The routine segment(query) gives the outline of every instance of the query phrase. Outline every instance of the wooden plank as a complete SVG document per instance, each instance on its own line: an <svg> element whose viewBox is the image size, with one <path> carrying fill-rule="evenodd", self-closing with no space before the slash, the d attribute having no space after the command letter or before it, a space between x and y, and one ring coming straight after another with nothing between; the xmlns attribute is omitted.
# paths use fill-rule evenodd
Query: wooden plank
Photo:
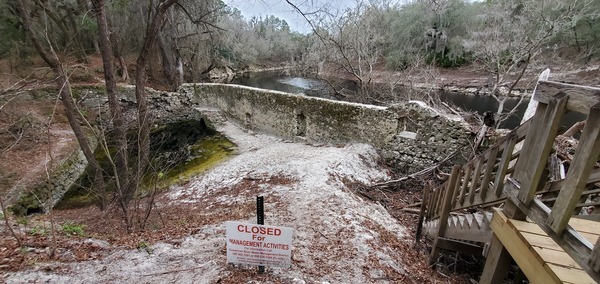
<svg viewBox="0 0 600 284"><path fill-rule="evenodd" d="M482 251L482 247L471 243L463 242L455 240L442 237L440 237L438 242L438 246L441 248L450 250L457 251L473 255L481 255Z"/></svg>
<svg viewBox="0 0 600 284"><path fill-rule="evenodd" d="M552 264L546 264L556 275L562 282L582 284L595 284L596 282L584 271L580 269L572 268L565 267Z"/></svg>
<svg viewBox="0 0 600 284"><path fill-rule="evenodd" d="M541 235L533 234L525 232L521 232L521 234L526 241L531 245L559 251L563 251L563 249L551 238L550 237Z"/></svg>
<svg viewBox="0 0 600 284"><path fill-rule="evenodd" d="M415 237L415 241L416 245L420 241L423 223L425 216L427 204L427 202L429 195L430 187L426 186L423 191L423 196L420 208L418 221L416 233Z"/></svg>
<svg viewBox="0 0 600 284"><path fill-rule="evenodd" d="M542 258L545 263L550 263L555 265L576 268L581 269L580 265L569 256L566 252L554 250L536 246L532 246L535 252Z"/></svg>
<svg viewBox="0 0 600 284"><path fill-rule="evenodd" d="M435 192L435 188L429 192L429 194L428 199L426 203L427 203L426 211L425 216L425 221L427 221L431 220L431 213L433 205L434 207L433 199Z"/></svg>
<svg viewBox="0 0 600 284"><path fill-rule="evenodd" d="M489 150L489 152L487 156L486 166L483 174L480 193L481 199L485 200L491 179L493 174L493 170L495 163L497 155L498 155L499 147L494 147Z"/></svg>
<svg viewBox="0 0 600 284"><path fill-rule="evenodd" d="M536 255L537 260L540 261L549 267L558 277L562 282L583 283L594 283L592 278L585 273L577 263L551 238L545 235L544 231L538 226L532 223L514 220L507 221L515 228L519 228L535 232L535 234L521 231L518 231L521 235L532 248Z"/></svg>
<svg viewBox="0 0 600 284"><path fill-rule="evenodd" d="M454 196L452 199L451 208L455 208L460 197L460 191L455 189ZM456 185L458 187L460 187L462 182L464 173L462 169L462 167L458 174Z"/></svg>
<svg viewBox="0 0 600 284"><path fill-rule="evenodd" d="M503 153L498 172L496 173L496 177L494 181L494 186L493 191L494 189L495 196L499 197L502 193L504 183L504 179L506 175L509 166L512 153L517 141L517 137L511 132L510 136L504 145Z"/></svg>
<svg viewBox="0 0 600 284"><path fill-rule="evenodd" d="M431 200L430 205L428 208L428 220L431 220L435 218L437 214L436 213L436 208L438 205L438 200L437 200L442 186L445 186L445 182L443 185L435 189L434 190L431 195Z"/></svg>
<svg viewBox="0 0 600 284"><path fill-rule="evenodd" d="M600 103L593 106L580 138L576 152L568 172L548 220L548 223L552 229L560 235L565 229L584 190L590 176L591 170L597 159L600 152Z"/></svg>
<svg viewBox="0 0 600 284"><path fill-rule="evenodd" d="M586 239L591 243L596 243L600 236L599 237L598 233L593 233L579 232L580 235Z"/></svg>
<svg viewBox="0 0 600 284"><path fill-rule="evenodd" d="M439 217L438 229L436 233L429 261L431 263L435 263L439 255L439 246L438 248L439 237L443 237L448 224L448 219L451 208L451 203L454 196L454 192L457 187L459 173L461 166L453 166L450 178L448 182L445 194L443 200Z"/></svg>
<svg viewBox="0 0 600 284"><path fill-rule="evenodd" d="M517 129L513 131L516 135L517 141L515 142L518 142L525 138L528 132L532 122L532 119L529 119L524 123L520 125Z"/></svg>
<svg viewBox="0 0 600 284"><path fill-rule="evenodd" d="M537 101L543 103L547 103L559 92L564 92L569 96L569 100L567 104L567 109L585 114L588 114L591 107L600 102L600 88L596 87L584 86L548 81L540 81L537 86L536 92L533 98Z"/></svg>
<svg viewBox="0 0 600 284"><path fill-rule="evenodd" d="M515 220L511 220L511 224L515 227L514 228L521 232L525 232L533 234L541 235L545 236L547 235L537 224L524 221Z"/></svg>
<svg viewBox="0 0 600 284"><path fill-rule="evenodd" d="M561 188L564 181L564 179L562 180L556 181L548 183L547 184L544 188L544 190L538 193L545 193L558 192ZM595 183L600 181L600 168L595 168L597 169L592 169L592 171L588 180L586 184L588 184ZM600 193L600 189L594 189L596 190L592 190L584 191L581 195ZM554 200L550 200L548 201L552 201Z"/></svg>
<svg viewBox="0 0 600 284"><path fill-rule="evenodd" d="M558 181L560 182L553 182L553 186L550 186L550 190L542 192L538 192L538 194L546 193L550 193L559 191L562 186L562 181ZM592 190L587 190L583 192L582 193L582 197L588 195L600 193L600 189L596 189ZM558 197L553 197L551 198L545 198L541 200L544 202L549 202L556 201ZM591 206L589 205L584 205L587 204L595 204L593 203L578 203L577 207L587 206ZM597 201L596 203L598 205L600 205Z"/></svg>
<svg viewBox="0 0 600 284"><path fill-rule="evenodd" d="M476 242L487 243L491 240L492 236L492 232L489 227L476 230L470 230L465 228L457 227L452 228L448 227L445 232L444 237L463 240L464 241L471 241Z"/></svg>
<svg viewBox="0 0 600 284"><path fill-rule="evenodd" d="M588 220L577 218L571 218L569 221L569 225L574 229L579 232L583 232L596 234L600 234L600 222Z"/></svg>
<svg viewBox="0 0 600 284"><path fill-rule="evenodd" d="M469 204L471 204L472 206L476 193L476 191L478 187L480 179L481 171L483 166L482 157L477 157L476 159L475 166L471 180L471 183L469 193Z"/></svg>
<svg viewBox="0 0 600 284"><path fill-rule="evenodd" d="M466 165L463 169L464 173L463 178L463 182L461 188L459 197L459 201L458 203L462 206L464 203L466 192L469 182L471 178L471 169L472 169L470 165ZM453 208L456 209L456 208L457 207Z"/></svg>
<svg viewBox="0 0 600 284"><path fill-rule="evenodd" d="M587 184L598 182L600 181L600 168L596 169L593 169L588 180Z"/></svg>
<svg viewBox="0 0 600 284"><path fill-rule="evenodd" d="M523 151L529 154L520 157L515 168L514 178L521 182L521 186L519 194L519 198L524 204L529 204L534 196L544 170L556 136L565 110L568 98L563 92L553 97L550 101L546 108L542 106L545 104L539 104L534 119L532 126L536 131L528 133L523 146ZM536 136L530 138L530 135Z"/></svg>
<svg viewBox="0 0 600 284"><path fill-rule="evenodd" d="M551 238L560 243L564 250L594 279L600 284L600 274L592 269L587 262L594 246L570 226L567 228L562 236L559 236L545 223L550 213L550 209L542 203L538 199L534 199L532 203L528 207L517 198L519 183L513 179L509 177L506 184L505 189L508 198L507 203L512 202L532 220L544 230Z"/></svg>
<svg viewBox="0 0 600 284"><path fill-rule="evenodd" d="M539 257L534 254L534 250L527 244L523 240L509 223L507 218L496 208L491 224L494 234L499 239L521 269L532 283L558 283L559 279L549 268L539 261Z"/></svg>

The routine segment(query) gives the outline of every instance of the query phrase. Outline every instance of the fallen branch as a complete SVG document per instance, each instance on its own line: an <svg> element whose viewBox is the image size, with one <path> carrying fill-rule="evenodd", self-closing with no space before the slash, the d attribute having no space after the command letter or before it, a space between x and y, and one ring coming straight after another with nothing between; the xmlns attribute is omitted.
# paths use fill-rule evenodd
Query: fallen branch
<svg viewBox="0 0 600 284"><path fill-rule="evenodd" d="M421 209L420 211L420 209L408 208L402 208L401 210L408 213L419 214L420 214Z"/></svg>
<svg viewBox="0 0 600 284"><path fill-rule="evenodd" d="M12 228L10 223L9 222L9 216L3 201L2 197L0 195L0 205L1 211L3 215L5 224L7 228L11 234L15 239L16 240L19 247L22 247L22 243L20 238L19 237L14 231Z"/></svg>
<svg viewBox="0 0 600 284"><path fill-rule="evenodd" d="M444 102L440 103L444 106L450 111L456 115L462 116L459 112L452 108L451 106Z"/></svg>
<svg viewBox="0 0 600 284"><path fill-rule="evenodd" d="M570 128L566 131L564 132L563 136L570 137L572 138L573 136L583 130L584 127L587 121L587 120L583 121L580 121L576 123Z"/></svg>
<svg viewBox="0 0 600 284"><path fill-rule="evenodd" d="M196 267L190 268L178 269L170 270L162 272L147 274L141 275L144 276L154 276L167 274L172 273L187 271L196 270L196 269L205 268L206 266L206 264L204 264L204 265ZM211 262L212 264L212 261Z"/></svg>
<svg viewBox="0 0 600 284"><path fill-rule="evenodd" d="M417 172L401 178L399 179L389 181L373 185L372 187L385 187L393 185L407 180L412 179L428 174L432 172L440 166L455 156L458 152L458 150L456 150L441 161L438 163L434 165Z"/></svg>

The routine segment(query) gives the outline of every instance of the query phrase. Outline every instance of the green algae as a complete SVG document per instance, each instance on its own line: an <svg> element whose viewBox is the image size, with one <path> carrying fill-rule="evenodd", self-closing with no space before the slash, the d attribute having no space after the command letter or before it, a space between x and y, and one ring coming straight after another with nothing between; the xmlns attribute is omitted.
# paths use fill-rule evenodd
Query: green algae
<svg viewBox="0 0 600 284"><path fill-rule="evenodd" d="M151 143L151 150L154 154L154 171L149 173L144 177L141 187L138 192L138 197L146 196L154 190L162 191L170 186L183 183L195 176L203 173L219 164L235 153L236 145L224 136L202 124L192 123L185 121L159 127L151 131L157 143ZM79 208L97 204L97 197L90 193L91 183L89 172L81 180L66 193L60 202L56 205L55 209L68 209ZM99 149L95 152L96 157L106 172L110 172L110 162L103 150ZM105 175L107 192L115 192L114 178ZM135 149L130 148L130 167L135 167ZM188 153L183 159L180 153ZM111 154L116 149L110 147Z"/></svg>
<svg viewBox="0 0 600 284"><path fill-rule="evenodd" d="M163 178L159 182L159 188L164 188L173 185L188 181L191 178L201 174L221 163L234 153L236 145L225 137L221 135L215 135L201 140L197 143L191 146L191 153L194 158L187 162L180 164L171 170L164 174Z"/></svg>

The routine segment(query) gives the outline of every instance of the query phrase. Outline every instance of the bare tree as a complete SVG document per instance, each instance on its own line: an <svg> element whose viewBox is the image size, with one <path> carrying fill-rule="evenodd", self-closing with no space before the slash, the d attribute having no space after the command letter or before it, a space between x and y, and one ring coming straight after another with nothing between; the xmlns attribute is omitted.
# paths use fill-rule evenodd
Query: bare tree
<svg viewBox="0 0 600 284"><path fill-rule="evenodd" d="M100 189L104 189L104 175L101 167L94 155L88 139L79 121L84 119L79 111L78 112L71 93L71 89L68 76L51 42L47 36L40 38L34 29L31 19L31 15L27 7L32 4L28 1L16 1L16 6L24 29L39 54L46 63L52 70L56 76L55 82L59 91L60 97L65 109L66 116L69 123L86 158L94 174L94 186ZM42 41L43 38L47 44L46 48L43 46Z"/></svg>
<svg viewBox="0 0 600 284"><path fill-rule="evenodd" d="M383 53L381 46L383 35L379 32L385 24L381 21L382 9L375 4L368 4L363 1L357 1L353 7L336 13L323 8L313 12L306 12L289 0L285 1L305 18L320 41L324 49L321 53L321 64L328 62L333 64L340 70L351 76L355 79L362 94L368 94L375 65L379 63Z"/></svg>
<svg viewBox="0 0 600 284"><path fill-rule="evenodd" d="M114 55L109 36L109 29L106 15L105 0L92 0L93 7L93 11L96 17L98 23L99 41L99 46L102 57L106 89L109 106L111 113L112 129L114 134L115 158L115 173L117 191L121 197L124 195L123 190L129 188L130 184L130 173L128 165L128 151L126 133L126 127L120 103L117 98L117 88L114 69L113 59ZM107 196L102 196L101 204L107 204ZM109 157L112 153L104 153Z"/></svg>
<svg viewBox="0 0 600 284"><path fill-rule="evenodd" d="M491 75L490 83L491 87L490 95L497 101L499 105L496 111L496 126L500 125L503 121L516 112L517 108L524 100L525 91L518 95L519 103L511 109L505 111L505 104L517 85L521 82L532 61L541 53L541 47L549 41L556 34L569 29L572 24L572 18L576 15L582 16L588 13L591 0L562 1L558 0L528 1L505 0L485 3L485 12L478 16L478 24L473 27L468 36L464 41L465 48L473 53L475 57Z"/></svg>
<svg viewBox="0 0 600 284"><path fill-rule="evenodd" d="M134 228L133 215L129 207L130 203L133 199L150 164L150 117L145 89L146 79L146 69L151 50L156 47L156 42L166 17L166 13L170 7L177 3L177 0L160 1L155 7L151 7L150 16L146 30L142 47L136 62L136 87L135 91L138 115L137 119L138 139L136 169L129 168L126 132L126 128L121 108L117 99L117 88L112 60L114 56L109 36L109 30L104 0L92 0L94 12L96 16L99 28L99 43L102 56L107 92L115 136L115 142L117 150L115 159L109 159L113 162L118 195L117 200L122 211L128 232L132 232ZM101 141L103 147L108 151L108 146L105 141ZM153 204L149 204L147 208L151 208Z"/></svg>

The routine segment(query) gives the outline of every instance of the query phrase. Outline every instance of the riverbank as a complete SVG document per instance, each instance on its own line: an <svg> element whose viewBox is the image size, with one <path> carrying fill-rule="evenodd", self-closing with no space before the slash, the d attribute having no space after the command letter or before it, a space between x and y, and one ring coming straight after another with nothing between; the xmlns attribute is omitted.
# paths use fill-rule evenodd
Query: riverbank
<svg viewBox="0 0 600 284"><path fill-rule="evenodd" d="M407 87L413 89L428 91L440 91L474 95L489 95L493 87L495 78L479 66L471 65L448 69L427 66L403 71L393 71L377 69L372 72L370 78L371 82L392 90L399 87ZM600 86L600 66L598 62L583 66L578 66L565 62L561 63L552 63L544 64L540 63L530 66L509 96L518 97L522 95L529 97L538 79L539 74L548 67L551 71L549 80L560 82L579 84L594 86ZM320 76L328 78L347 80L357 80L354 76L348 73L342 72L330 66L324 69ZM501 95L508 95L509 86L520 76L516 71L508 74L498 90Z"/></svg>

